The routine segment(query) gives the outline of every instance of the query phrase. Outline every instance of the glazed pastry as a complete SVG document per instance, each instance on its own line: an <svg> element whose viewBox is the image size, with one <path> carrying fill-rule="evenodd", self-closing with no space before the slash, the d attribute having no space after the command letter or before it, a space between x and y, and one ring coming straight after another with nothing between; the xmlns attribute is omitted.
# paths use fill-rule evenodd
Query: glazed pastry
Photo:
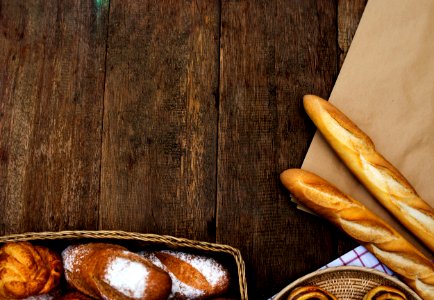
<svg viewBox="0 0 434 300"><path fill-rule="evenodd" d="M143 256L157 266L168 272L172 280L172 289L170 299L200 299L212 297L220 295L227 291L229 287L229 273L222 265L212 258L204 256L190 254L174 251L156 251L154 252L141 252Z"/></svg>
<svg viewBox="0 0 434 300"><path fill-rule="evenodd" d="M21 299L38 295L47 294L58 286L61 277L63 272L62 262L60 256L46 247L38 246L34 246L27 242L18 242L14 243L6 243L0 250L0 299Z"/></svg>
<svg viewBox="0 0 434 300"><path fill-rule="evenodd" d="M326 140L351 171L379 202L428 247L434 252L434 209L417 194L415 190L399 171L380 154L376 151L375 146L371 139L340 111L327 101L316 96L306 95L303 102L306 111Z"/></svg>
<svg viewBox="0 0 434 300"><path fill-rule="evenodd" d="M125 300L137 299L142 300L158 300L167 299L171 289L171 279L167 273L151 264L151 263L139 255L128 251L127 249L120 246L101 243L91 243L89 244L77 245L69 247L63 251L62 255L64 263L66 280L72 287L89 296L96 299Z"/></svg>
<svg viewBox="0 0 434 300"><path fill-rule="evenodd" d="M363 300L407 300L407 298L404 293L397 289L389 286L378 286L369 291L364 297Z"/></svg>
<svg viewBox="0 0 434 300"><path fill-rule="evenodd" d="M334 295L327 291L316 286L304 286L302 287L298 287L291 291L290 295L288 296L288 300L337 300L337 299Z"/></svg>
<svg viewBox="0 0 434 300"><path fill-rule="evenodd" d="M298 201L319 215L330 221L364 246L384 264L397 274L424 299L429 300L434 299L434 264L392 227L372 212L361 203L345 194L322 178L310 172L298 169L288 169L281 174L282 183Z"/></svg>

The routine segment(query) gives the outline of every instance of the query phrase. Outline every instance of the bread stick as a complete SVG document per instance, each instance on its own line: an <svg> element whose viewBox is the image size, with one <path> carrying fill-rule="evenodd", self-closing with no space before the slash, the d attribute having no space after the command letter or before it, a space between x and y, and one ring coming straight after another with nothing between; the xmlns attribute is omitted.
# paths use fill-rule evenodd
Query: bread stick
<svg viewBox="0 0 434 300"><path fill-rule="evenodd" d="M404 238L393 228L369 210L360 202L348 196L320 177L310 172L298 169L290 169L283 172L280 177L283 184L298 201L319 215L327 219L360 243L372 253L384 264L397 274L425 300L434 300L434 264Z"/></svg>
<svg viewBox="0 0 434 300"><path fill-rule="evenodd" d="M432 207L417 195L415 190L399 171L380 154L376 151L375 146L371 139L362 131L347 117L329 102L319 97L307 94L304 98L304 106L307 113L327 141L337 154L352 172L379 202L390 212L408 229L426 245L434 253L434 211Z"/></svg>

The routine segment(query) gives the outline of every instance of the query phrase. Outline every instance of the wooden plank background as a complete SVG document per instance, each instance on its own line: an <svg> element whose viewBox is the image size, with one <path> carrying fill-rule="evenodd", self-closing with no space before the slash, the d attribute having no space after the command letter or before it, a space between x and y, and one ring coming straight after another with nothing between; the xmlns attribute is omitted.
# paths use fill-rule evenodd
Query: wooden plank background
<svg viewBox="0 0 434 300"><path fill-rule="evenodd" d="M301 97L308 92L327 97L330 93L366 4L366 0L348 1L217 0L197 1L134 1L130 0L46 1L2 0L0 7L0 234L71 229L115 229L173 235L228 244L240 249L246 262L250 296L254 299L265 299L296 278L316 269L356 245L324 221L296 210L278 179L279 173L287 168L300 166L315 130L302 109Z"/></svg>

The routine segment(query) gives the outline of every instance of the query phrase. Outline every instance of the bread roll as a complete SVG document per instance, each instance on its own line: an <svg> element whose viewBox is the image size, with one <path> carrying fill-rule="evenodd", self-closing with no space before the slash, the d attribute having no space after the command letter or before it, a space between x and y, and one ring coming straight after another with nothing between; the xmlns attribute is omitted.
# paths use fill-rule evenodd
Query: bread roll
<svg viewBox="0 0 434 300"><path fill-rule="evenodd" d="M395 288L388 286L377 286L368 292L363 298L363 300L407 300L407 298L404 293L396 288Z"/></svg>
<svg viewBox="0 0 434 300"><path fill-rule="evenodd" d="M91 243L87 244L71 246L64 250L62 254L65 270L65 276L68 283L81 292L93 298L99 299L128 300L132 299L149 300L158 300L167 299L171 289L171 280L168 274L162 270L156 267L142 257L120 246L101 243Z"/></svg>
<svg viewBox="0 0 434 300"><path fill-rule="evenodd" d="M172 289L170 299L200 299L207 298L223 294L229 288L229 273L224 267L215 260L209 257L184 253L175 251L157 251L153 252L140 252L143 256L157 266L168 272L172 280Z"/></svg>
<svg viewBox="0 0 434 300"><path fill-rule="evenodd" d="M327 291L316 286L304 286L302 287L298 287L291 291L290 295L288 296L287 300L310 300L308 299L315 300L338 300L334 295Z"/></svg>
<svg viewBox="0 0 434 300"><path fill-rule="evenodd" d="M59 255L45 247L39 246L34 246L27 242L18 242L14 243L6 243L0 250L0 299L21 299L29 297L48 293L58 286L61 277L63 272L62 262Z"/></svg>
<svg viewBox="0 0 434 300"><path fill-rule="evenodd" d="M369 210L360 202L346 195L320 177L312 173L298 169L288 169L281 174L281 180L284 185L298 201L319 215L326 218L364 246L382 262L397 274L425 300L434 300L434 264L405 239L393 228Z"/></svg>
<svg viewBox="0 0 434 300"><path fill-rule="evenodd" d="M308 95L304 97L304 106L307 113L327 141L342 160L352 172L381 204L394 215L397 219L434 252L434 210L430 205L420 198L414 189L399 171L377 152L371 139L340 111L327 101L316 96Z"/></svg>

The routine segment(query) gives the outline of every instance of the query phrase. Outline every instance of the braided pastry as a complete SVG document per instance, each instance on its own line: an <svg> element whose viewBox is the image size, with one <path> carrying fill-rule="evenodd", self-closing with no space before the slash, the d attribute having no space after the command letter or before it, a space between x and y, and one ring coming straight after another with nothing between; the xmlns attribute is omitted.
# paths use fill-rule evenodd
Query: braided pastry
<svg viewBox="0 0 434 300"><path fill-rule="evenodd" d="M298 287L291 291L290 295L289 295L287 300L337 300L337 298L332 294L327 291L316 286L304 286L302 287Z"/></svg>
<svg viewBox="0 0 434 300"><path fill-rule="evenodd" d="M48 293L58 285L63 272L62 262L60 256L47 248L40 246L34 246L27 242L19 242L15 243L6 243L0 250L0 299L19 299Z"/></svg>
<svg viewBox="0 0 434 300"><path fill-rule="evenodd" d="M404 293L397 289L389 286L377 286L371 290L364 296L362 300L407 300L407 298Z"/></svg>
<svg viewBox="0 0 434 300"><path fill-rule="evenodd" d="M377 152L374 144L368 136L357 127L354 123L335 107L327 101L317 96L307 95L304 99L304 106L307 113L329 144L351 171L381 204L394 215L397 219L434 252L434 210L430 205L420 198L414 189L399 171Z"/></svg>
<svg viewBox="0 0 434 300"><path fill-rule="evenodd" d="M434 264L410 243L401 236L398 232L369 210L360 202L346 195L329 183L315 174L299 169L288 169L281 174L281 180L285 187L303 204L319 215L326 218L363 245L381 261L397 274L424 299L429 300L434 299Z"/></svg>

